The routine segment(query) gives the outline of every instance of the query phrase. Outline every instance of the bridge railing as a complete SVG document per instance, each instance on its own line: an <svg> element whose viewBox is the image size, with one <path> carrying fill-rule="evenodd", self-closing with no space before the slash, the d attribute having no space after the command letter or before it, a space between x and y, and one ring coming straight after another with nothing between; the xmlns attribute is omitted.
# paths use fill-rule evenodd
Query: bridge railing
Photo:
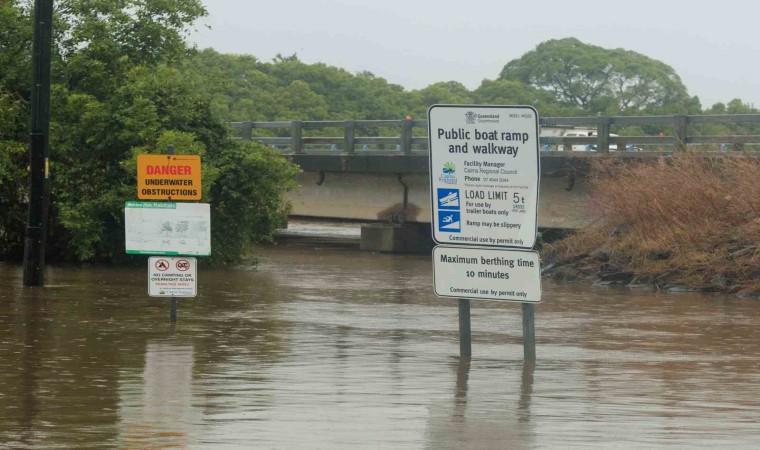
<svg viewBox="0 0 760 450"><path fill-rule="evenodd" d="M656 151L678 151L743 150L748 146L760 145L760 114L729 114L725 115L621 116L575 117L550 117L540 118L540 143L542 150L566 156L577 152L560 150L582 148L599 153L608 153L612 148L633 150L652 149ZM337 153L350 155L358 153L414 155L428 153L427 120L396 120L294 121L268 122L235 122L231 124L240 139L257 141L292 154L309 154ZM660 130L655 135L635 136L617 136L611 130L624 127L643 127ZM737 124L750 124L739 134L720 134L710 130L710 125L721 125L723 130L736 128ZM589 136L564 136L565 131L580 127L589 131ZM337 130L339 135L325 135L326 130Z"/></svg>
<svg viewBox="0 0 760 450"><path fill-rule="evenodd" d="M232 127L238 131L238 138L256 141L282 149L288 150L295 154L305 154L310 146L322 147L317 150L337 151L347 154L354 154L359 146L360 151L392 152L410 155L414 153L427 151L427 120L349 120L345 121L301 121L279 122L233 122ZM314 130L336 129L342 129L342 136L333 136L304 134ZM279 129L280 133L285 130L289 136L277 136L255 135L256 130ZM362 133L362 130L375 129L374 135ZM424 128L424 136L419 135Z"/></svg>

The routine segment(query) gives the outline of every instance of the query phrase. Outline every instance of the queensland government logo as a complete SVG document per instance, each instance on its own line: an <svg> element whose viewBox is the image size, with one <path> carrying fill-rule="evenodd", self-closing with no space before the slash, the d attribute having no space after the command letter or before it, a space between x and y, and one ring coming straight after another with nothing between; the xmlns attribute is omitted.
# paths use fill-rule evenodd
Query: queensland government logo
<svg viewBox="0 0 760 450"><path fill-rule="evenodd" d="M465 113L465 124L488 123L500 123L500 114L479 114L473 111L469 111Z"/></svg>
<svg viewBox="0 0 760 450"><path fill-rule="evenodd" d="M442 173L439 177L439 182L447 184L457 184L457 178L455 175L456 169L455 165L451 162L446 162L443 166Z"/></svg>

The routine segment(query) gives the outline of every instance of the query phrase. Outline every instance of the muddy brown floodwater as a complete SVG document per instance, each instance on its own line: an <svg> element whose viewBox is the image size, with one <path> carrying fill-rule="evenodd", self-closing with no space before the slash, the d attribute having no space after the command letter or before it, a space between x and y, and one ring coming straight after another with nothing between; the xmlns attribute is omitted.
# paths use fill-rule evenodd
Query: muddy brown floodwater
<svg viewBox="0 0 760 450"><path fill-rule="evenodd" d="M169 325L168 299L147 297L146 268L48 267L45 288L22 288L22 268L0 263L0 448L201 448L351 449L574 448L759 448L760 440L760 302L704 294L665 294L543 282L543 302L536 307L537 364L523 365L520 304L472 301L473 359L469 365L458 360L457 301L433 296L431 257L366 253L347 246L293 242L261 249L258 268L199 269L199 296L179 301L179 322Z"/></svg>

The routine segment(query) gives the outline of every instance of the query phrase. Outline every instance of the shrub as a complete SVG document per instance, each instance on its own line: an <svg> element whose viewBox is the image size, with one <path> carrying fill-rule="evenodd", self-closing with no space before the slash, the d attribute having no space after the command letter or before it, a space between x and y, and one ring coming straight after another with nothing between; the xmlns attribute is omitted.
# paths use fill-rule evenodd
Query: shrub
<svg viewBox="0 0 760 450"><path fill-rule="evenodd" d="M603 247L609 254L609 263L639 276L666 277L667 282L680 284L697 289L743 292L760 292L760 220L757 213L760 209L760 159L746 155L711 159L681 154L645 164L614 160L599 161L592 166L590 208L597 213L599 219L596 225L560 241L546 246L543 251L547 258L551 255L560 263L584 258Z"/></svg>
<svg viewBox="0 0 760 450"><path fill-rule="evenodd" d="M27 210L26 206L28 194L28 173L26 169L28 162L27 145L18 142L0 141L0 259L20 259L23 255L23 244Z"/></svg>
<svg viewBox="0 0 760 450"><path fill-rule="evenodd" d="M234 262L240 259L242 250L250 243L267 241L271 240L277 227L285 221L290 210L290 204L284 199L284 194L296 186L294 177L300 170L297 166L286 160L274 150L258 143L243 141L232 141L227 150L210 156L210 162L218 168L219 174L210 191L210 201L212 205L212 261L218 263Z"/></svg>

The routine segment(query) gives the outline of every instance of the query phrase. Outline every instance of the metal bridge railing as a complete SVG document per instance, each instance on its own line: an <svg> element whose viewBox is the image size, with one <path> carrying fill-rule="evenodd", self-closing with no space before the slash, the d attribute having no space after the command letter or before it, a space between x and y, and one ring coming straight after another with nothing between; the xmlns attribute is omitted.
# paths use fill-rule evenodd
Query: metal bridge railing
<svg viewBox="0 0 760 450"><path fill-rule="evenodd" d="M572 149L576 146L592 147L595 153L608 153L613 145L618 149L631 149L639 150L643 147L652 148L656 151L685 151L693 149L697 151L744 150L745 146L760 145L760 131L760 114L735 114L731 115L617 116L579 117L552 117L540 118L540 144L542 149L566 156L579 153L575 151L557 151L561 149ZM232 122L232 126L237 132L237 138L257 141L292 154L327 153L354 154L358 152L368 152L374 154L398 154L405 155L424 154L428 152L427 120L396 120L294 121L268 122ZM610 130L626 126L655 126L662 131L655 135L643 136L616 136ZM733 126L739 124L750 124L745 134L704 134L703 126L708 124ZM575 129L581 127L594 132L589 136L562 136L562 130ZM326 130L340 130L338 136L325 136Z"/></svg>

